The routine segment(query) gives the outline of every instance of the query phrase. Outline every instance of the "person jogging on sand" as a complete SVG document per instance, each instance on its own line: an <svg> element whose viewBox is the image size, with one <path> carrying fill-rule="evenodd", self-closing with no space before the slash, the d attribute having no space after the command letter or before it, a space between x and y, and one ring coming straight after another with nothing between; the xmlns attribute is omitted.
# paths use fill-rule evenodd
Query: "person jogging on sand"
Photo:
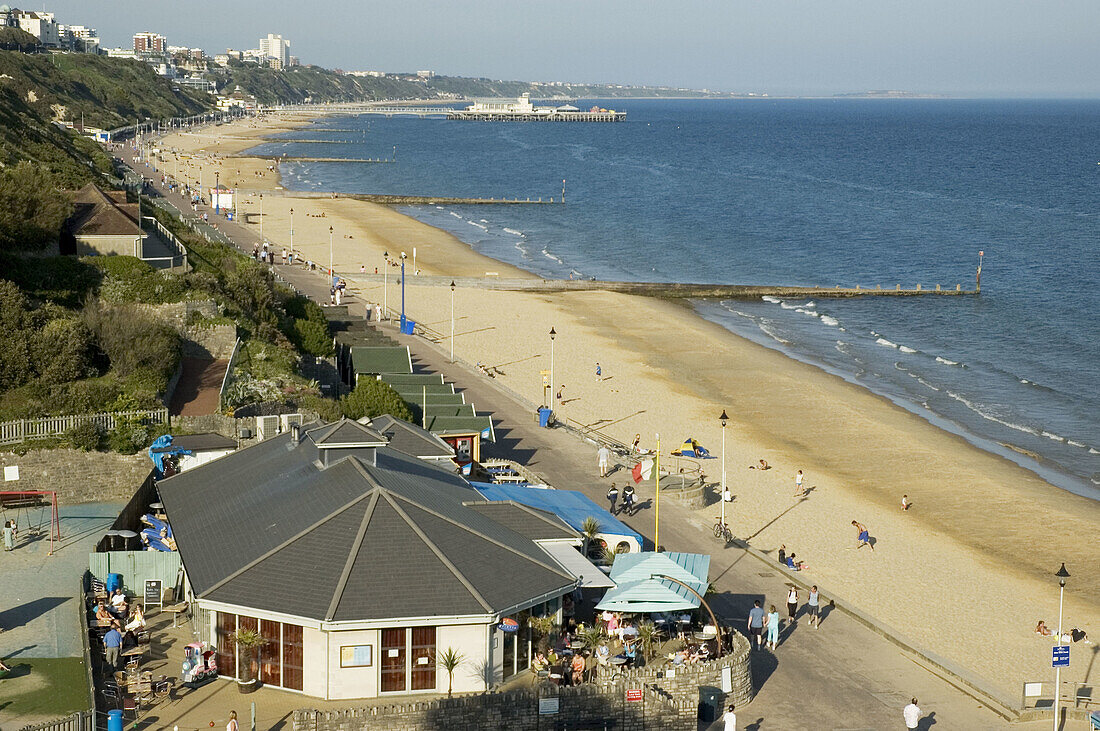
<svg viewBox="0 0 1100 731"><path fill-rule="evenodd" d="M866 527L862 524L854 520L850 524L855 527L857 531L857 550L866 544L871 548L872 552L875 550L874 546L870 540L869 533Z"/></svg>

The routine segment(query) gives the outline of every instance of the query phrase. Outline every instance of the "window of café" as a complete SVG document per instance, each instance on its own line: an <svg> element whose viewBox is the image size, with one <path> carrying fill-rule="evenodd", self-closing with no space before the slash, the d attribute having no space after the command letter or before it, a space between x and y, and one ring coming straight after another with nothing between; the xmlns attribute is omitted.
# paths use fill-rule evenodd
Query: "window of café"
<svg viewBox="0 0 1100 731"><path fill-rule="evenodd" d="M436 689L436 627L431 627L382 629L380 633L380 688L382 693L431 690Z"/></svg>
<svg viewBox="0 0 1100 731"><path fill-rule="evenodd" d="M517 628L516 632L503 632L503 678L507 678L528 668L530 664L532 645L532 633L529 620L532 615L528 609L508 617L516 622Z"/></svg>
<svg viewBox="0 0 1100 731"><path fill-rule="evenodd" d="M234 633L239 630L256 630L266 641L259 651L259 678L266 685L301 691L303 687L302 656L303 630L301 626L247 616L221 612L217 612L215 624L215 648L219 675L237 678L241 660L234 641Z"/></svg>

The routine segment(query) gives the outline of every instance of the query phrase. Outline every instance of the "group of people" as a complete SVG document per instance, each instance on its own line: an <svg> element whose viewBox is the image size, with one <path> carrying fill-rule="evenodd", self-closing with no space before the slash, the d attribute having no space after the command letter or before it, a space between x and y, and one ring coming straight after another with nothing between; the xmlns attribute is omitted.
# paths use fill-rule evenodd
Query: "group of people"
<svg viewBox="0 0 1100 731"><path fill-rule="evenodd" d="M121 653L138 645L138 633L145 629L146 624L144 615L140 605L135 604L131 607L122 589L115 589L106 602L98 600L94 617L102 623L106 621L108 629L103 638L106 662L112 670L117 669Z"/></svg>
<svg viewBox="0 0 1100 731"><path fill-rule="evenodd" d="M782 544L778 552L778 562L787 568L796 571L800 571L809 568L807 563L798 560L794 552L788 553L785 544Z"/></svg>
<svg viewBox="0 0 1100 731"><path fill-rule="evenodd" d="M1060 639L1060 643L1067 644L1074 642L1083 642L1086 644L1094 644L1089 639L1085 631L1075 627L1062 632ZM1046 625L1044 620L1039 620L1035 629L1035 633L1045 637L1054 637L1059 634L1052 630Z"/></svg>
<svg viewBox="0 0 1100 731"><path fill-rule="evenodd" d="M779 642L779 634L783 625L783 621L775 604L771 604L767 612L763 609L761 600L755 600L753 608L749 612L747 627L754 647L758 650L764 647L775 651ZM805 606L811 627L818 628L820 623L820 594L815 584L809 592ZM789 585L787 597L787 628L796 624L799 606L799 592L797 587Z"/></svg>
<svg viewBox="0 0 1100 731"><path fill-rule="evenodd" d="M636 511L636 496L634 486L628 482L624 487L621 493L622 501L621 512L632 516ZM616 515L620 510L617 505L620 493L615 483L612 483L607 493L607 498L609 502L610 506L609 510L612 515Z"/></svg>

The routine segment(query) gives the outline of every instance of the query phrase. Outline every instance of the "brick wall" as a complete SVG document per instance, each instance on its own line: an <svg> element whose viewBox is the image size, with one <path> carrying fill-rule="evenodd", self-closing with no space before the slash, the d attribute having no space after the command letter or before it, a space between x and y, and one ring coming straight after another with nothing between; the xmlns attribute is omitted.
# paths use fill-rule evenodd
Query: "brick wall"
<svg viewBox="0 0 1100 731"><path fill-rule="evenodd" d="M141 305L145 310L180 333L184 340L184 355L190 357L227 359L231 356L236 340L236 329L234 325L226 324L206 326L189 325L191 314L198 313L207 318L214 318L220 315L218 306L214 300L206 300L191 300L159 305Z"/></svg>
<svg viewBox="0 0 1100 731"><path fill-rule="evenodd" d="M7 452L0 453L0 465L19 465L19 481L0 483L0 490L48 490L57 492L60 505L92 502L127 501L146 478L152 465L145 453L134 455L122 455L114 453L84 452L77 450L60 448L48 450L30 450L23 455Z"/></svg>

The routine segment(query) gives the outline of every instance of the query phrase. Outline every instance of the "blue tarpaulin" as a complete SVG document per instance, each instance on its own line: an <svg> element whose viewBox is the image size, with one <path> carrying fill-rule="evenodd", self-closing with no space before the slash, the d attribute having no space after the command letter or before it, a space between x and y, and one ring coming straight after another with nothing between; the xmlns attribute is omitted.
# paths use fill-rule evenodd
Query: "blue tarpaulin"
<svg viewBox="0 0 1100 731"><path fill-rule="evenodd" d="M190 455L193 451L178 447L172 447L173 435L167 434L158 438L150 445L148 453L155 466L158 478L164 475L164 458L171 455Z"/></svg>
<svg viewBox="0 0 1100 731"><path fill-rule="evenodd" d="M598 505L581 492L575 491L531 487L525 483L511 484L503 484L472 482L473 487L489 501L512 501L557 515L568 525L578 531L582 531L582 524L586 518L593 517L598 521L601 527L600 533L607 535L620 535L634 539L639 547L644 545L642 536L621 522L606 509Z"/></svg>

